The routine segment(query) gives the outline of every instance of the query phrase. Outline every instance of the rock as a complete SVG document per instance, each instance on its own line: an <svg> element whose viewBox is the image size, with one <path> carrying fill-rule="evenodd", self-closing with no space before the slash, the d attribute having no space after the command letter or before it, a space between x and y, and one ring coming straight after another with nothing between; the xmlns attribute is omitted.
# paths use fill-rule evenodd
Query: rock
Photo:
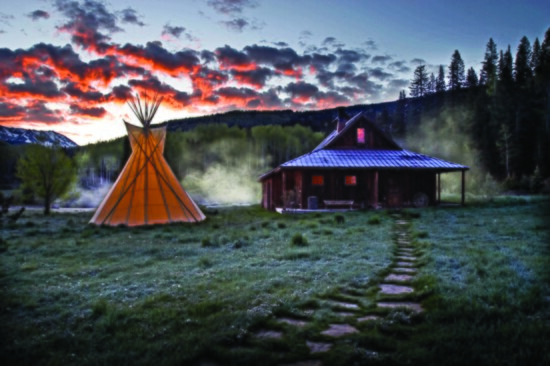
<svg viewBox="0 0 550 366"><path fill-rule="evenodd" d="M412 280L413 276L410 275L400 274L391 273L383 280L387 281L404 282Z"/></svg>
<svg viewBox="0 0 550 366"><path fill-rule="evenodd" d="M327 343L315 342L306 341L306 344L310 350L311 353L320 353L329 351L331 349L332 345L331 343Z"/></svg>
<svg viewBox="0 0 550 366"><path fill-rule="evenodd" d="M303 327L308 324L307 323L306 321L296 319L288 318L278 318L277 321L283 323L285 323L299 327Z"/></svg>
<svg viewBox="0 0 550 366"><path fill-rule="evenodd" d="M357 329L352 326L348 324L330 324L328 329L322 332L321 333L321 334L330 336L335 337L340 337L344 336L348 334L357 333L358 331Z"/></svg>
<svg viewBox="0 0 550 366"><path fill-rule="evenodd" d="M424 310L419 303L407 302L381 302L377 303L378 306L384 308L395 308L402 307L407 308L417 313L423 312Z"/></svg>
<svg viewBox="0 0 550 366"><path fill-rule="evenodd" d="M255 337L265 339L278 339L282 338L282 332L278 331L268 330L260 330L262 331L258 331L255 335Z"/></svg>
<svg viewBox="0 0 550 366"><path fill-rule="evenodd" d="M380 317L375 315L367 315L369 316L362 317L357 319L358 322L377 321L380 320Z"/></svg>
<svg viewBox="0 0 550 366"><path fill-rule="evenodd" d="M390 295L399 294L410 293L414 292L414 289L410 287L406 286L395 285L387 284L383 284L379 285L380 289L381 289L380 294L386 294Z"/></svg>

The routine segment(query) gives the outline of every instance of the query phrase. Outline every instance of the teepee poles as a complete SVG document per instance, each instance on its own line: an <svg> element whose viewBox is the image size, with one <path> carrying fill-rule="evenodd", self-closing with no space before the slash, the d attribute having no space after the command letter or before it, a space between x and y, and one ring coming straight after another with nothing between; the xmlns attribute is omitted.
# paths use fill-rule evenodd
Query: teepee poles
<svg viewBox="0 0 550 366"><path fill-rule="evenodd" d="M146 128L150 127L151 122L155 115L164 97L155 94L151 100L145 94L143 102L137 94L133 99L130 99L127 103L132 111L136 116L142 125Z"/></svg>

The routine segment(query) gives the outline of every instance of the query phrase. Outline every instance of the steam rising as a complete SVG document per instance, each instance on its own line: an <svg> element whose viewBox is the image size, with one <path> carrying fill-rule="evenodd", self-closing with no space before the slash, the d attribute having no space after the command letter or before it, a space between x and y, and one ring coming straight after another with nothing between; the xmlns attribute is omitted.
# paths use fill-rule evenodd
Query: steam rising
<svg viewBox="0 0 550 366"><path fill-rule="evenodd" d="M479 157L479 153L475 148L472 140L465 129L472 116L471 112L465 109L456 108L444 110L437 118L423 118L419 126L409 131L406 138L406 144L410 149L439 158L468 166L470 170L466 172L466 191L468 195L473 195L483 198L490 198L498 193L498 184L483 167ZM461 173L455 173L441 174L442 194L446 196L460 194L461 184Z"/></svg>

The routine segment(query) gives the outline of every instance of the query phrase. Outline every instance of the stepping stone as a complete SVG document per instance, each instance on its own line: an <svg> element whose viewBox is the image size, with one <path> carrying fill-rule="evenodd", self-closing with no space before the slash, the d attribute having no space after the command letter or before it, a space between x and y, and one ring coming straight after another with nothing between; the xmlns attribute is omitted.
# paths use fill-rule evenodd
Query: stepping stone
<svg viewBox="0 0 550 366"><path fill-rule="evenodd" d="M262 330L258 332L254 335L258 338L267 339L278 339L282 338L282 332L278 331L268 330Z"/></svg>
<svg viewBox="0 0 550 366"><path fill-rule="evenodd" d="M322 366L322 362L319 360L306 360L308 361L303 361L296 363L290 364L286 364L280 366Z"/></svg>
<svg viewBox="0 0 550 366"><path fill-rule="evenodd" d="M403 274L399 274L391 273L383 280L388 281L404 282L409 281L413 279L413 276Z"/></svg>
<svg viewBox="0 0 550 366"><path fill-rule="evenodd" d="M377 321L381 318L379 316L373 315L367 315L369 316L362 317L357 319L358 322Z"/></svg>
<svg viewBox="0 0 550 366"><path fill-rule="evenodd" d="M353 316L357 315L355 313L345 312L335 312L335 315L345 317Z"/></svg>
<svg viewBox="0 0 550 366"><path fill-rule="evenodd" d="M387 284L383 284L379 285L380 289L381 289L380 294L387 294L391 295L398 294L410 293L414 292L414 289L410 287L406 286L395 285Z"/></svg>
<svg viewBox="0 0 550 366"><path fill-rule="evenodd" d="M395 222L397 223L395 224L401 225L405 225L410 223L408 221L400 220Z"/></svg>
<svg viewBox="0 0 550 366"><path fill-rule="evenodd" d="M393 308L404 307L410 309L415 312L419 313L424 311L420 304L411 302L380 302L376 305L383 308Z"/></svg>
<svg viewBox="0 0 550 366"><path fill-rule="evenodd" d="M278 318L277 321L281 323L285 323L299 327L303 327L308 323L305 321L296 319L288 318Z"/></svg>
<svg viewBox="0 0 550 366"><path fill-rule="evenodd" d="M404 261L413 261L417 260L417 258L412 256L396 256L396 259Z"/></svg>
<svg viewBox="0 0 550 366"><path fill-rule="evenodd" d="M329 351L331 349L332 345L331 343L327 343L315 342L306 341L306 344L310 350L310 353L321 353Z"/></svg>
<svg viewBox="0 0 550 366"><path fill-rule="evenodd" d="M405 262L401 261L396 263L396 266L401 267L413 267L414 264L411 262Z"/></svg>
<svg viewBox="0 0 550 366"><path fill-rule="evenodd" d="M344 336L348 334L357 333L358 331L357 329L352 326L348 324L330 324L330 328L322 332L321 333L321 334L330 336L335 337L340 337Z"/></svg>
<svg viewBox="0 0 550 366"><path fill-rule="evenodd" d="M394 273L395 272L399 272L410 273L414 274L418 271L417 270L416 268L407 268L395 267L397 268L393 268Z"/></svg>
<svg viewBox="0 0 550 366"><path fill-rule="evenodd" d="M337 302L333 301L332 303L331 301L331 305L336 306L347 309L355 310L359 310L359 306L356 304L351 303Z"/></svg>

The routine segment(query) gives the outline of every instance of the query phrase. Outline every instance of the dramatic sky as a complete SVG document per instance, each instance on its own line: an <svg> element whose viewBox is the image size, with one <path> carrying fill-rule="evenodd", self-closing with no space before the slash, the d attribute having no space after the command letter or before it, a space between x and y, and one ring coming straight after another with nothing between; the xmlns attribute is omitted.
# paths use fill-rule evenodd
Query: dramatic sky
<svg viewBox="0 0 550 366"><path fill-rule="evenodd" d="M396 100L400 90L407 89L414 67L425 63L433 71L441 64L448 65L453 51L458 48L467 66L479 71L487 42L492 36L500 50L511 45L514 54L521 37L525 35L533 42L536 37L542 38L550 23L550 0L475 0L225 0L21 0L0 2L0 124L5 126L53 130L64 134L81 144L108 139L124 134L122 119L136 122L125 102L135 92L159 93L165 99L155 121L222 112L237 109L286 109L303 110Z"/></svg>

